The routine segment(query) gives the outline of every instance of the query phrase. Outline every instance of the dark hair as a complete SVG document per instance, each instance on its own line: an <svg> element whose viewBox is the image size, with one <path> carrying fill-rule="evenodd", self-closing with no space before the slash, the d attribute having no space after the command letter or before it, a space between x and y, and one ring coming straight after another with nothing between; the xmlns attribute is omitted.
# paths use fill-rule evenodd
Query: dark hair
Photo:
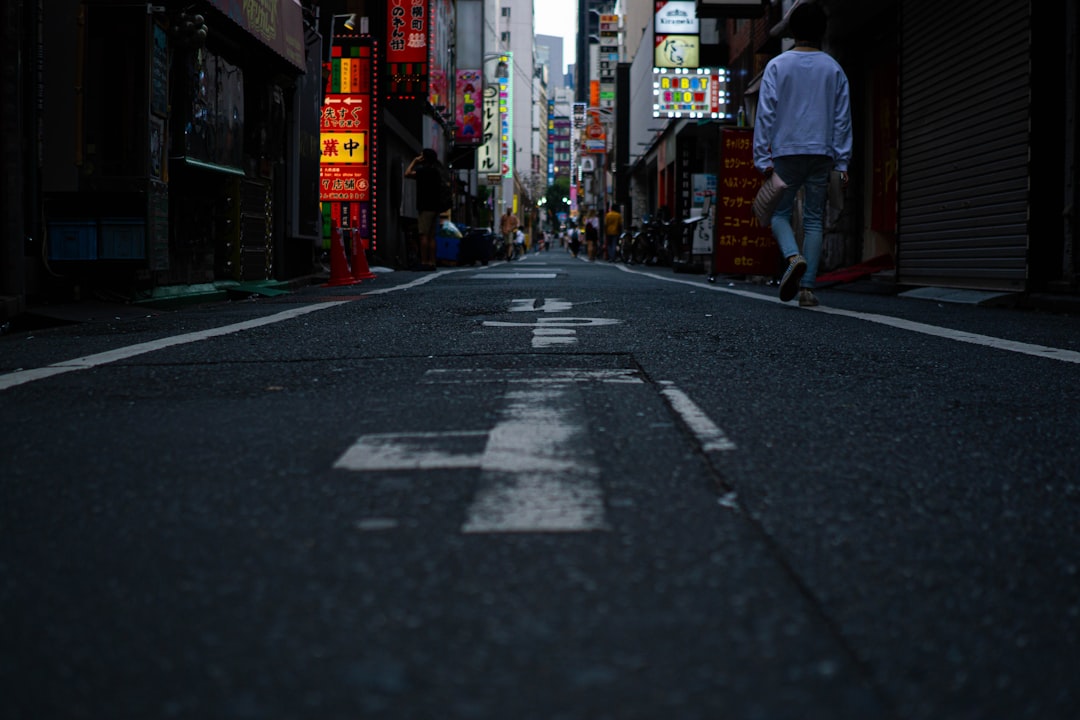
<svg viewBox="0 0 1080 720"><path fill-rule="evenodd" d="M791 36L795 39L820 43L826 33L827 17L822 7L818 3L804 1L792 10L788 21Z"/></svg>
<svg viewBox="0 0 1080 720"><path fill-rule="evenodd" d="M422 155L425 162L433 163L437 162L438 158L437 153L431 148L424 148L422 151Z"/></svg>

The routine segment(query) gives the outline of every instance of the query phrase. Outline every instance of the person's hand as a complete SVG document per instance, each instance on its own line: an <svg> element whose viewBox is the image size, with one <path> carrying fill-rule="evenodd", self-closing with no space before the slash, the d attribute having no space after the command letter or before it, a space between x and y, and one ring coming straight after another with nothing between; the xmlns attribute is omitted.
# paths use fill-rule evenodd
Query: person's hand
<svg viewBox="0 0 1080 720"><path fill-rule="evenodd" d="M840 177L842 185L846 188L848 184L849 180L849 176L847 171L840 171Z"/></svg>
<svg viewBox="0 0 1080 720"><path fill-rule="evenodd" d="M770 166L764 170L764 175L766 179L771 175L774 171L773 167Z"/></svg>

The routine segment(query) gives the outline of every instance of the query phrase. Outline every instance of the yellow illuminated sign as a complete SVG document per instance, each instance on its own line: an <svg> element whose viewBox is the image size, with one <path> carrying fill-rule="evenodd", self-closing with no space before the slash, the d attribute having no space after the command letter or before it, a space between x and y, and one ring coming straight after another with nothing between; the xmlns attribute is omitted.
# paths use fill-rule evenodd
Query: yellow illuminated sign
<svg viewBox="0 0 1080 720"><path fill-rule="evenodd" d="M368 145L367 132L329 133L320 133L321 153L320 163L325 164L368 164Z"/></svg>

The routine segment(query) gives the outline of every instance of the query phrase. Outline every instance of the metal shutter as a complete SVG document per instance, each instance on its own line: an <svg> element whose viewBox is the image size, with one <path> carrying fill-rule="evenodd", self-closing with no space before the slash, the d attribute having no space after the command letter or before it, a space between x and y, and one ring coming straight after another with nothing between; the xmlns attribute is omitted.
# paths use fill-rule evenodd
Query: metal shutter
<svg viewBox="0 0 1080 720"><path fill-rule="evenodd" d="M904 284L1008 290L1025 290L1028 260L1028 195L1031 15L1028 0L965 0L947 3L936 0L906 0L902 6L897 281Z"/></svg>

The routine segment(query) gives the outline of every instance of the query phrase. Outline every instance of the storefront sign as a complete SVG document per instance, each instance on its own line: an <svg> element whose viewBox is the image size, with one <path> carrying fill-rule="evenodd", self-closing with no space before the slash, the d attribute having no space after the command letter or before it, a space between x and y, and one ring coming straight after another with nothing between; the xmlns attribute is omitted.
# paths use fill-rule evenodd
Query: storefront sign
<svg viewBox="0 0 1080 720"><path fill-rule="evenodd" d="M458 69L456 73L455 86L455 143L461 145L479 145L482 141L483 136L481 100L482 94L481 70L464 70Z"/></svg>
<svg viewBox="0 0 1080 720"><path fill-rule="evenodd" d="M361 238L370 239L372 225L369 221L374 198L373 185L373 154L376 147L373 122L375 98L373 92L374 53L372 39L364 37L336 38L337 43L332 47L329 79L320 121L320 200L323 204L324 216L332 218L342 227L357 229Z"/></svg>
<svg viewBox="0 0 1080 720"><path fill-rule="evenodd" d="M514 159L513 154L514 143L513 132L513 58L512 53L508 52L503 55L502 60L509 69L505 76L497 78L499 91L498 102L500 121L500 158L503 177L507 179L513 178Z"/></svg>
<svg viewBox="0 0 1080 720"><path fill-rule="evenodd" d="M699 37L695 35L656 35L655 39L654 58L654 67L665 68L696 68L699 64Z"/></svg>
<svg viewBox="0 0 1080 720"><path fill-rule="evenodd" d="M653 117L680 117L722 119L730 118L730 97L727 90L729 74L726 68L700 68L682 71L663 68L654 68L653 79Z"/></svg>
<svg viewBox="0 0 1080 720"><path fill-rule="evenodd" d="M482 142L478 150L477 165L478 172L487 179L487 185L498 185L502 174L499 159L500 146L499 141L499 119L498 88L494 86L485 86L483 91Z"/></svg>
<svg viewBox="0 0 1080 720"><path fill-rule="evenodd" d="M299 0L208 0L211 4L254 37L272 49L301 71L305 69L304 44L304 29L301 5Z"/></svg>
<svg viewBox="0 0 1080 720"><path fill-rule="evenodd" d="M554 169L556 177L564 177L569 176L571 169L571 119L567 116L555 116L551 122L552 126Z"/></svg>
<svg viewBox="0 0 1080 720"><path fill-rule="evenodd" d="M387 41L386 60L389 73L389 94L394 96L427 99L429 76L428 50L429 32L428 0L391 0L387 15Z"/></svg>
<svg viewBox="0 0 1080 720"><path fill-rule="evenodd" d="M654 32L658 35L699 35L699 22L697 16L695 0L656 0L655 4L654 25Z"/></svg>
<svg viewBox="0 0 1080 720"><path fill-rule="evenodd" d="M429 93L429 103L449 121L451 106L449 94L452 89L450 82L454 78L450 73L453 66L452 48L453 42L453 10L450 0L431 0L430 31L430 41L428 45L430 74Z"/></svg>
<svg viewBox="0 0 1080 720"><path fill-rule="evenodd" d="M753 134L751 130L723 129L721 141L720 174L718 180L716 207L716 237L714 257L714 273L771 275L777 266L778 254L770 228L760 226L751 209L754 197L763 179L753 164Z"/></svg>

